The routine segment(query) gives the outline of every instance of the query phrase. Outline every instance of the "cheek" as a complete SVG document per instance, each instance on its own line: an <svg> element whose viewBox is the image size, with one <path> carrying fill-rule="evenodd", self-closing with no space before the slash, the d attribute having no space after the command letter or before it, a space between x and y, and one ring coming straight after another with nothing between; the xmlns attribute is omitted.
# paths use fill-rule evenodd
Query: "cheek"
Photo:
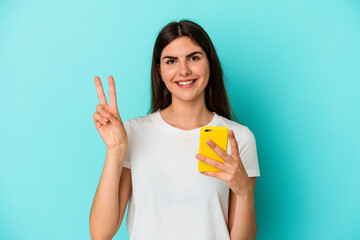
<svg viewBox="0 0 360 240"><path fill-rule="evenodd" d="M171 80L176 74L176 70L175 68L165 67L162 70L162 77L164 81Z"/></svg>
<svg viewBox="0 0 360 240"><path fill-rule="evenodd" d="M203 63L195 65L194 65L192 69L192 71L199 75L200 75L205 77L209 75L209 67L207 63Z"/></svg>

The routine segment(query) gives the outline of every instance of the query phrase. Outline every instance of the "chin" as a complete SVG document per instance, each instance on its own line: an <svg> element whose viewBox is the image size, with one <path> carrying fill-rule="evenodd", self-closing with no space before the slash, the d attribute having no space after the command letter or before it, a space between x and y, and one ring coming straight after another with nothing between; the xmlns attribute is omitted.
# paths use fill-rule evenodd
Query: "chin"
<svg viewBox="0 0 360 240"><path fill-rule="evenodd" d="M198 101L201 95L193 95L189 96L191 95L186 96L182 95L178 95L174 97L177 99L177 100L187 102Z"/></svg>

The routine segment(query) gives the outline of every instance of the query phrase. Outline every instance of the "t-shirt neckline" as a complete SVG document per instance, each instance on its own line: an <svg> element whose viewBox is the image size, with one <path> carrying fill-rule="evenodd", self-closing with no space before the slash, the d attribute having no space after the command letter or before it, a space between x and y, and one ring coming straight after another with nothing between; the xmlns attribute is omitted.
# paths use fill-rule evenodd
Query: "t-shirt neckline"
<svg viewBox="0 0 360 240"><path fill-rule="evenodd" d="M166 122L162 117L160 113L160 109L155 112L155 116L158 121L162 127L166 129L168 131L170 131L174 133L185 135L195 135L200 133L200 129L205 126L210 126L215 125L215 124L217 120L218 116L216 113L217 112L211 112L215 114L214 115L211 121L205 125L201 127L190 130L184 130L173 126Z"/></svg>

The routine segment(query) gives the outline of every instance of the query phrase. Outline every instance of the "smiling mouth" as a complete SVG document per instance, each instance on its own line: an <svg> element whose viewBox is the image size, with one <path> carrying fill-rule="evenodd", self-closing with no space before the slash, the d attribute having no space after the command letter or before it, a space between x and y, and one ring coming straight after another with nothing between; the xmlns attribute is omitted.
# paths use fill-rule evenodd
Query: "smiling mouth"
<svg viewBox="0 0 360 240"><path fill-rule="evenodd" d="M197 79L193 79L193 80L186 81L182 81L176 82L177 84L181 86L185 86L193 84Z"/></svg>

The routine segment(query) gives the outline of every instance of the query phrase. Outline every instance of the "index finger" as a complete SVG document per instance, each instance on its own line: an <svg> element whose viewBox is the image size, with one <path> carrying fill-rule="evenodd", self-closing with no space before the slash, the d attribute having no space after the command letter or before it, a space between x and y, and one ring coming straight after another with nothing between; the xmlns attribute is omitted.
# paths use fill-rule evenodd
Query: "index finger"
<svg viewBox="0 0 360 240"><path fill-rule="evenodd" d="M112 76L109 76L108 78L109 88L110 102L110 106L114 105L117 109L117 106L116 93L114 80Z"/></svg>
<svg viewBox="0 0 360 240"><path fill-rule="evenodd" d="M230 130L229 131L229 135L231 147L231 155L232 157L236 157L239 156L239 152L238 145L236 140L235 135L232 129Z"/></svg>
<svg viewBox="0 0 360 240"><path fill-rule="evenodd" d="M100 79L97 75L95 78L95 83L97 91L97 94L100 101L101 105L106 106L108 105L106 99L103 89Z"/></svg>

